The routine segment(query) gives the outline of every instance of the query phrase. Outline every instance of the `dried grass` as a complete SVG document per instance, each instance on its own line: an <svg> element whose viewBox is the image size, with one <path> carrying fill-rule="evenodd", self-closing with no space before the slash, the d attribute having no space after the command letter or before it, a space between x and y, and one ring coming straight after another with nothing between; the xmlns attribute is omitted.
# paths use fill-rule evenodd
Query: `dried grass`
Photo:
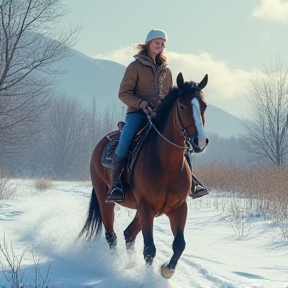
<svg viewBox="0 0 288 288"><path fill-rule="evenodd" d="M283 166L279 167L273 166L260 166L247 170L243 170L231 165L221 165L213 166L203 165L197 167L194 172L201 181L209 190L213 190L223 194L228 192L230 196L230 200L226 200L225 205L218 202L214 206L218 209L227 214L229 212L230 218L234 215L236 220L243 219L248 219L249 212L259 214L264 218L272 220L277 227L279 228L284 239L288 240L288 166ZM243 226L237 225L238 234L242 235L248 232L243 233ZM234 200L233 210L229 203ZM241 203L236 201L236 199L242 199ZM243 213L239 216L239 210L244 212ZM238 202L242 204L237 206ZM243 225L243 221L239 224ZM242 208L244 204L245 209Z"/></svg>

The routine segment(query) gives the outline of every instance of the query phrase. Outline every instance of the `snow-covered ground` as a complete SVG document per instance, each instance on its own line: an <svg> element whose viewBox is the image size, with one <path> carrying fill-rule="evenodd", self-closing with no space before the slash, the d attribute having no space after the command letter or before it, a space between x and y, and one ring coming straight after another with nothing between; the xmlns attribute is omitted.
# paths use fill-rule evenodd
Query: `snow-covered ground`
<svg viewBox="0 0 288 288"><path fill-rule="evenodd" d="M76 241L77 236L83 226L91 193L91 183L75 182L53 182L53 188L43 192L35 190L33 180L15 180L17 191L14 199L6 200L0 200L0 244L5 247L4 239L8 248L13 250L18 257L25 248L28 249L23 258L21 265L25 272L22 277L24 287L35 287L35 267L34 263L40 260L39 256L46 256L41 260L40 271L41 275L45 276L50 263L50 277L49 288L87 287L94 288L108 288L140 287L144 288L175 287L183 288L198 287L213 287L232 288L245 287L288 288L288 243L281 238L280 231L269 222L260 218L256 218L251 222L249 232L246 237L239 237L223 219L223 215L214 208L215 192L196 200L189 199L189 212L185 232L186 248L178 263L177 269L171 280L164 280L159 273L159 266L171 258L172 252L171 248L173 239L167 216L162 216L155 219L154 234L157 251L152 267L147 268L142 255L143 243L141 234L137 237L135 255L129 257L126 252L123 236L123 232L133 218L135 211L117 206L115 227L118 238L118 250L114 253L110 252L103 236L100 241L84 242ZM3 273L0 273L0 287L12 287L5 278ZM7 262L0 253L0 259L2 266Z"/></svg>

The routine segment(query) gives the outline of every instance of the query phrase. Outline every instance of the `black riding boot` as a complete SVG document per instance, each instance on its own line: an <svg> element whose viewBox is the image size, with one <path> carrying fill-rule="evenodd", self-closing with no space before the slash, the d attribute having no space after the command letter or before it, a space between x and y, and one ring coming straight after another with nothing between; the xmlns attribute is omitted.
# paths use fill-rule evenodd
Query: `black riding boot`
<svg viewBox="0 0 288 288"><path fill-rule="evenodd" d="M121 159L119 158L115 155L113 158L112 162L111 177L111 186L109 190L109 194L106 200L106 202L116 202L120 203L124 201L125 197L121 181L121 176L124 166L126 159L126 158Z"/></svg>
<svg viewBox="0 0 288 288"><path fill-rule="evenodd" d="M207 188L197 179L192 170L192 164L190 158L188 154L185 154L185 157L188 163L189 167L191 171L192 177L192 185L191 190L189 194L189 196L193 198L194 199L204 196L209 194L209 192Z"/></svg>

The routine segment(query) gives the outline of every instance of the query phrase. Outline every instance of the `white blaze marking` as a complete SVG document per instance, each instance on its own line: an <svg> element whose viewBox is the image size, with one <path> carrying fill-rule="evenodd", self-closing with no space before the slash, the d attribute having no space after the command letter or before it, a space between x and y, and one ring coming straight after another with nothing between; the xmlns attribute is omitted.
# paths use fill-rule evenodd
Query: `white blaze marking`
<svg viewBox="0 0 288 288"><path fill-rule="evenodd" d="M198 99L196 98L194 98L192 99L193 115L198 135L198 145L201 150L206 146L206 136L203 125L200 109L200 105Z"/></svg>

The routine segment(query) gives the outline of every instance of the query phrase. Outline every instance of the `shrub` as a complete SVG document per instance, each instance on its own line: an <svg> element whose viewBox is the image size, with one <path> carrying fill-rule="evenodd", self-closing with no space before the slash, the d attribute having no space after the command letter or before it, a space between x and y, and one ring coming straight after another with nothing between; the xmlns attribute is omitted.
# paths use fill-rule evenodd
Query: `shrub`
<svg viewBox="0 0 288 288"><path fill-rule="evenodd" d="M45 178L38 178L36 179L35 180L34 185L35 189L42 192L52 188L52 183L51 179Z"/></svg>
<svg viewBox="0 0 288 288"><path fill-rule="evenodd" d="M14 197L16 190L16 186L15 184L11 182L9 173L8 169L4 168L1 168L0 171L0 200L6 199L10 199Z"/></svg>
<svg viewBox="0 0 288 288"><path fill-rule="evenodd" d="M23 248L19 255L14 248L11 241L10 245L6 242L5 235L4 240L0 242L0 261L2 268L2 272L6 280L10 284L12 288L24 288L33 287L42 288L47 287L50 280L50 261L46 264L48 264L45 274L40 268L42 266L43 268L42 261L43 257L35 255L33 251L31 251L31 256L33 260L34 264L29 267L32 269L29 269L22 263L24 259L28 257L27 252L28 248ZM32 274L29 270L34 270L34 276L31 276ZM27 272L31 273L28 273L29 276L26 276Z"/></svg>

